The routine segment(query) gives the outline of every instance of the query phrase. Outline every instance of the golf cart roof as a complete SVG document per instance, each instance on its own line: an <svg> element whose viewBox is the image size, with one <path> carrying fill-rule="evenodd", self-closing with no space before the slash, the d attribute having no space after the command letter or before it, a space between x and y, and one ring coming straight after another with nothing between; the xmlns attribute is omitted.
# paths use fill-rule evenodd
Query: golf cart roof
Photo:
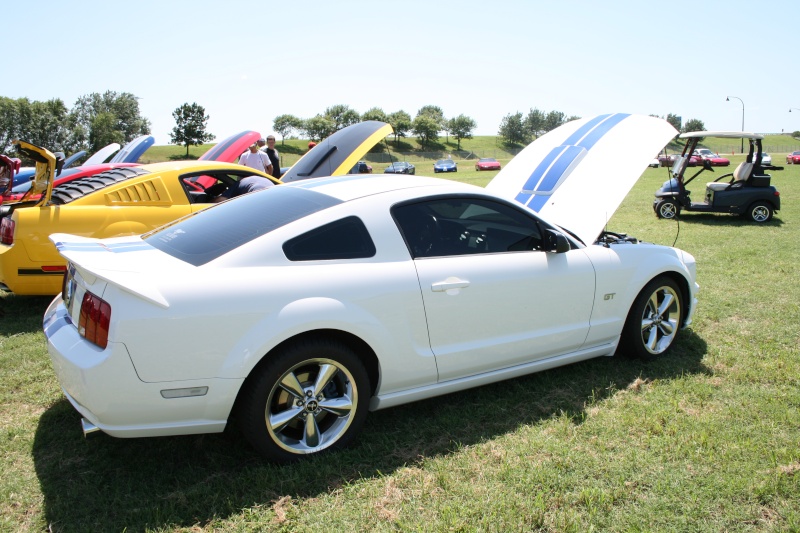
<svg viewBox="0 0 800 533"><path fill-rule="evenodd" d="M717 131L698 131L696 132L687 132L678 136L682 138L715 137L720 138L733 138L738 139L742 138L753 139L762 139L765 137L760 134L745 132Z"/></svg>

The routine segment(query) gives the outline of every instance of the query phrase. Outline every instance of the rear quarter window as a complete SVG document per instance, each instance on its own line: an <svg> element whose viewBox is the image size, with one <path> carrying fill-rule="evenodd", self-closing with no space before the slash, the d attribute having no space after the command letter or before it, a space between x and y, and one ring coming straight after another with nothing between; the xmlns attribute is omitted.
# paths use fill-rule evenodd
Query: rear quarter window
<svg viewBox="0 0 800 533"><path fill-rule="evenodd" d="M376 252L374 243L362 220L355 216L351 216L325 225L305 233L286 242L283 246L283 250L287 258L291 261L302 261L352 259L373 257Z"/></svg>

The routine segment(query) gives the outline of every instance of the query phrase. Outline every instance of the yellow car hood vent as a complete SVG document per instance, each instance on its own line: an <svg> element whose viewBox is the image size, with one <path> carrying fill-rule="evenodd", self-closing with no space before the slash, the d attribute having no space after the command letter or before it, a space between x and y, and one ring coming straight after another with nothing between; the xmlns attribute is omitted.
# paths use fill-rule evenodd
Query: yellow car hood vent
<svg viewBox="0 0 800 533"><path fill-rule="evenodd" d="M107 205L160 205L171 206L173 202L165 185L161 177L157 176L148 180L139 182L123 187L118 188L105 194L105 201Z"/></svg>

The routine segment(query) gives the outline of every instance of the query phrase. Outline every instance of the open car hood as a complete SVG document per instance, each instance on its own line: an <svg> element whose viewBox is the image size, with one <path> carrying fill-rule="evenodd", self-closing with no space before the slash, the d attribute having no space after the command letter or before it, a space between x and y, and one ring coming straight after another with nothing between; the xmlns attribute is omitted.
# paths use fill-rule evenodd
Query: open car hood
<svg viewBox="0 0 800 533"><path fill-rule="evenodd" d="M24 153L28 157L36 162L35 173L31 186L31 194L41 194L41 198L37 205L43 205L48 202L52 193L53 182L56 174L56 156L48 150L26 142L14 139L13 144L17 145L20 152Z"/></svg>
<svg viewBox="0 0 800 533"><path fill-rule="evenodd" d="M281 177L281 181L285 183L306 179L327 176L334 176L347 174L366 154L373 147L394 131L389 124L378 121L364 121L344 128L334 133L322 141L307 153Z"/></svg>
<svg viewBox="0 0 800 533"><path fill-rule="evenodd" d="M248 130L235 134L221 141L211 148L198 159L204 161L215 161L231 163L235 163L242 154L246 151L249 146L258 141L261 136L258 132Z"/></svg>
<svg viewBox="0 0 800 533"><path fill-rule="evenodd" d="M545 219L573 232L587 245L594 242L632 187L659 151L678 134L677 130L665 120L649 116L615 113L572 121L538 138L509 162L485 188L490 191L527 206Z"/></svg>
<svg viewBox="0 0 800 533"><path fill-rule="evenodd" d="M142 155L146 152L148 148L154 144L154 137L149 135L143 135L134 139L127 144L110 159L109 163L136 163Z"/></svg>
<svg viewBox="0 0 800 533"><path fill-rule="evenodd" d="M112 143L102 148L90 156L83 164L86 165L100 164L106 161L109 157L120 149L120 144L116 143Z"/></svg>
<svg viewBox="0 0 800 533"><path fill-rule="evenodd" d="M17 158L11 158L4 155L0 155L0 195L4 194L12 189L14 184L14 177L16 173L18 173L21 167L21 161Z"/></svg>

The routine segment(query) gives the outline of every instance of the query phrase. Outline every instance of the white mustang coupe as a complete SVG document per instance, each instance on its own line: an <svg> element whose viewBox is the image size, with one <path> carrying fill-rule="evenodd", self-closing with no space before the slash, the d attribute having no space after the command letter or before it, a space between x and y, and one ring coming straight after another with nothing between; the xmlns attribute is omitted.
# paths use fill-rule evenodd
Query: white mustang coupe
<svg viewBox="0 0 800 533"><path fill-rule="evenodd" d="M486 189L435 178L387 175L355 175L299 181L238 197L141 236L96 240L55 233L51 238L69 264L62 291L44 315L44 330L55 369L67 398L80 413L85 433L100 430L117 438L219 432L234 418L252 445L271 460L284 461L349 444L360 429L368 412L617 352L648 358L664 356L675 343L680 329L689 325L696 301L695 260L689 253L602 231L606 222L653 157L677 132L662 119L613 113L571 122L537 140L507 165ZM619 146L626 146L626 158L619 158Z"/></svg>

